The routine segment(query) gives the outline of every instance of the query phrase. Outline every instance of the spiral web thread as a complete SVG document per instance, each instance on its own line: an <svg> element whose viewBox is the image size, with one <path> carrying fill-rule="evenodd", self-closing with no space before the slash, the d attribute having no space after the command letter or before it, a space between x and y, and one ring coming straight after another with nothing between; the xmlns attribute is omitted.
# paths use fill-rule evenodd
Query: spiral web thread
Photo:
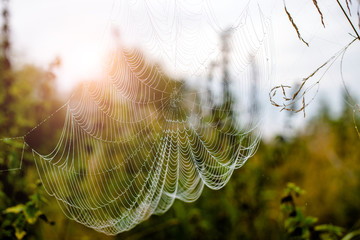
<svg viewBox="0 0 360 240"><path fill-rule="evenodd" d="M70 218L98 231L113 235L130 229L154 214L161 214L167 211L176 199L188 202L195 201L200 195L205 185L214 190L222 188L227 182L235 169L241 167L256 151L261 134L258 128L261 123L259 102L261 93L267 93L270 73L269 22L257 11L259 21L257 25L247 10L243 12L235 25L226 30L220 27L211 9L210 1L158 1L158 6L152 5L155 1L114 1L112 24L116 25L118 15L125 16L129 23L123 22L119 30L124 36L133 32L142 35L147 51L168 64L167 68L172 70L176 76L189 76L183 80L175 80L169 76L168 72L145 60L144 54L138 49L128 48L117 42L116 50L112 51L107 68L107 78L100 81L83 83L62 108L66 113L64 124L57 144L51 152L43 154L33 148L33 154L39 174L47 192L56 198L65 214ZM143 21L139 21L137 12L141 6L145 12Z"/></svg>

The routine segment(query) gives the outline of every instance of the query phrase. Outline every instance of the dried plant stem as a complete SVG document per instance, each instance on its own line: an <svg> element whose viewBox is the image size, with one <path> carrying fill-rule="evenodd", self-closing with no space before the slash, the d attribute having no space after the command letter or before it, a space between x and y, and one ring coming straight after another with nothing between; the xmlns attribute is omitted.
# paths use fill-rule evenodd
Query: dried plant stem
<svg viewBox="0 0 360 240"><path fill-rule="evenodd" d="M351 0L346 0L346 5L349 12L350 17L351 16L351 12L349 4L350 1L350 5L351 3L352 5Z"/></svg>
<svg viewBox="0 0 360 240"><path fill-rule="evenodd" d="M324 28L325 28L324 18L322 13L318 5L317 0L313 0L313 3L317 10L321 18L321 21Z"/></svg>
<svg viewBox="0 0 360 240"><path fill-rule="evenodd" d="M336 53L324 63L309 75L302 80L302 84L298 87L295 93L290 97L286 97L286 89L290 89L292 86L286 86L282 85L273 87L269 92L269 96L271 104L277 107L281 108L280 111L284 111L283 110L297 113L303 110L305 118L305 109L314 99L318 91L317 89L314 96L307 103L305 100L305 96L313 87L318 86L321 80L326 73L340 56L341 58L340 64L342 69L342 59L344 54L351 45L359 39L354 37L351 42L338 52ZM315 77L323 68L324 71L318 80L314 83L307 87L305 84L311 79ZM284 103L277 103L273 98L278 94L277 90L282 90L283 97ZM301 108L294 108L294 104L302 98L302 104ZM350 95L344 83L345 89L350 97ZM343 75L341 69L341 79L343 79ZM357 110L358 110L360 114L360 106Z"/></svg>
<svg viewBox="0 0 360 240"><path fill-rule="evenodd" d="M354 26L351 21L349 17L339 1L340 0L336 0L343 13L346 17L349 23L353 29L356 35L358 40L360 40L360 38L359 34Z"/></svg>
<svg viewBox="0 0 360 240"><path fill-rule="evenodd" d="M287 15L294 29L295 29L299 39L309 47L309 46L308 42L307 42L303 39L297 26L294 21L294 20L291 15L289 11L287 10L285 0L283 1L284 5L284 8Z"/></svg>

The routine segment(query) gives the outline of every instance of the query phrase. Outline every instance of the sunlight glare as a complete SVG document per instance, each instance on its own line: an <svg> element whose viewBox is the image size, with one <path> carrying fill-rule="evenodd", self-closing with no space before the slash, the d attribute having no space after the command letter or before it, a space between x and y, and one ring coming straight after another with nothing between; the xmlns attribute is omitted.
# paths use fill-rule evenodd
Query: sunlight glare
<svg viewBox="0 0 360 240"><path fill-rule="evenodd" d="M58 83L59 89L66 91L71 91L77 85L82 81L97 80L101 77L101 74L103 70L103 64L101 54L97 50L95 45L88 44L84 44L74 48L69 49L63 52L61 57L62 59L62 65L60 70L58 74L61 80Z"/></svg>

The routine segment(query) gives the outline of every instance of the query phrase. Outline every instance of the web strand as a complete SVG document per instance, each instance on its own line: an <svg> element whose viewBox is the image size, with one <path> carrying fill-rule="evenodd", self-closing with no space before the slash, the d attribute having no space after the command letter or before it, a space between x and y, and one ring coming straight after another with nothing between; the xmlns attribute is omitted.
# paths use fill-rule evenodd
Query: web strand
<svg viewBox="0 0 360 240"><path fill-rule="evenodd" d="M107 65L107 78L96 82L83 83L61 109L66 112L64 124L56 146L46 154L32 150L39 174L47 192L57 199L66 216L98 231L108 234L117 234L132 228L152 215L165 213L177 198L188 203L197 200L205 186L215 190L223 187L229 180L235 169L241 167L256 151L261 135L258 127L262 124L258 103L262 93L267 93L271 68L269 44L271 40L269 22L260 12L256 23L247 10L237 19L235 24L226 29L220 26L209 1L165 1L161 4L150 1L121 1L114 3L112 23L117 24L119 14L126 20L122 22L119 32L130 35L135 33L142 37L148 55L169 63L166 70L146 60L145 54L138 49L130 48L119 42ZM36 134L32 131L26 135ZM170 76L169 69L174 73Z"/></svg>

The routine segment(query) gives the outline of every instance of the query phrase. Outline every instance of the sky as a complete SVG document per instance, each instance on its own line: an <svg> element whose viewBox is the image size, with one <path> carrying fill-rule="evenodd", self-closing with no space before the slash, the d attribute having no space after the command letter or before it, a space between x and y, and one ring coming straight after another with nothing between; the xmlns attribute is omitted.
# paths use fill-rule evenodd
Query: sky
<svg viewBox="0 0 360 240"><path fill-rule="evenodd" d="M104 72L104 59L109 48L109 41L114 26L121 28L126 19L119 0L51 0L11 0L11 36L13 43L13 50L14 61L19 64L30 63L45 67L57 57L62 58L62 66L57 72L59 90L65 94L80 81L99 78ZM280 84L289 85L296 83L308 75L346 45L352 38L348 33L354 33L336 2L327 0L319 0L318 2L324 16L325 28L321 24L320 17L311 0L286 1L287 9L292 15L304 39L309 43L309 47L299 40L284 10L283 1L279 0L237 1L233 0L221 1L206 1L214 10L217 24L225 28L234 23L249 3L253 13L258 14L257 9L261 9L265 17L270 19L272 28L271 57L273 61L273 72L271 86L275 86ZM308 119L317 112L323 98L328 100L334 112L340 111L341 103L341 95L342 83L340 79L339 63L335 63L320 82L319 91L314 101L307 110ZM344 78L348 87L355 96L360 89L359 77L360 49L360 42L356 42L349 50L344 58ZM269 104L267 107L268 113L265 126L267 132L282 132L284 125L280 124L287 115ZM141 24L149 24L141 21L143 12L132 13L133 19ZM351 10L353 23L357 26L356 11L358 7L355 2ZM296 125L302 126L305 122L302 114L298 114L294 119ZM153 45L151 41L142 42L140 37L138 44ZM133 25L128 23L128 30L133 30ZM139 5L139 0L133 3Z"/></svg>

